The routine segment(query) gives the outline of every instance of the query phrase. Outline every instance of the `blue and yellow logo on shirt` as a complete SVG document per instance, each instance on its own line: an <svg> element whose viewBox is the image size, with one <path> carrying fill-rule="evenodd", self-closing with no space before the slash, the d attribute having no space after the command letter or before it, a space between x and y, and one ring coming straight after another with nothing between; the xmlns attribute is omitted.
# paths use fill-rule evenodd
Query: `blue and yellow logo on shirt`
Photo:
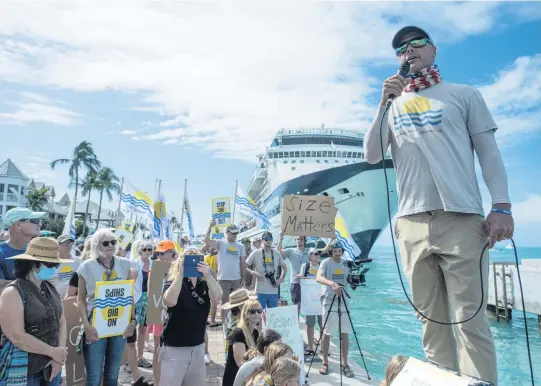
<svg viewBox="0 0 541 386"><path fill-rule="evenodd" d="M331 275L331 280L336 281L340 280L344 280L344 275L343 271L339 268L336 268L334 272Z"/></svg>
<svg viewBox="0 0 541 386"><path fill-rule="evenodd" d="M71 266L69 265L63 265L58 269L57 274L57 278L60 280L70 280L73 274L73 271Z"/></svg>
<svg viewBox="0 0 541 386"><path fill-rule="evenodd" d="M443 113L443 106L437 102L424 97L416 96L403 104L401 113L395 116L394 117L394 129L399 130L403 129L410 130L416 130L426 128L431 126L433 127L441 125Z"/></svg>
<svg viewBox="0 0 541 386"><path fill-rule="evenodd" d="M107 277L107 273L105 272L103 272L102 277L102 281L113 281L120 280L118 273L114 270L112 270L111 275L110 277Z"/></svg>

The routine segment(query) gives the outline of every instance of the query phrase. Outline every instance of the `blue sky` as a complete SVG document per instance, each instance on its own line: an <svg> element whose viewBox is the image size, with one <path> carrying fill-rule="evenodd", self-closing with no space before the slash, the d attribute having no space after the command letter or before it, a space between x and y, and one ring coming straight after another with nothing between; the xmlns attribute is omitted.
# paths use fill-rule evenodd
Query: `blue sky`
<svg viewBox="0 0 541 386"><path fill-rule="evenodd" d="M0 126L4 139L0 159L11 157L25 173L56 187L57 193L64 194L68 180L65 166L51 172L47 163L56 158L69 156L73 147L83 139L92 142L101 161L136 186L153 195L154 181L162 178L169 208L180 213L184 181L187 177L196 233L204 233L210 216L210 198L234 194L235 180L245 187L251 176L256 154L263 152L278 129L326 125L366 130L373 116L383 80L397 70L390 43L393 33L403 25L416 24L431 32L438 48L437 62L445 80L479 86L500 128L497 135L507 169L517 225L516 241L522 245L541 245L541 172L541 103L541 3L449 2L393 3L226 3L183 4L174 2L154 2L131 4L124 2L82 3L66 7L60 2L25 3L8 1L0 3ZM485 207L490 205L489 193L481 182ZM385 234L379 242L386 245L390 240ZM105 204L112 209L116 201Z"/></svg>

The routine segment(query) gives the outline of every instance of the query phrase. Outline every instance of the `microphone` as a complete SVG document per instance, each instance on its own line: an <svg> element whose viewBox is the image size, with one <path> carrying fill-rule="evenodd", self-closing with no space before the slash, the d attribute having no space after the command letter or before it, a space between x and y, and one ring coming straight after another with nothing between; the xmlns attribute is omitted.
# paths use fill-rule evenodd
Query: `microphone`
<svg viewBox="0 0 541 386"><path fill-rule="evenodd" d="M397 74L405 78L408 76L410 68L410 63L407 61L403 61L399 67ZM396 97L394 94L390 94L389 98L388 99L387 103L389 106Z"/></svg>

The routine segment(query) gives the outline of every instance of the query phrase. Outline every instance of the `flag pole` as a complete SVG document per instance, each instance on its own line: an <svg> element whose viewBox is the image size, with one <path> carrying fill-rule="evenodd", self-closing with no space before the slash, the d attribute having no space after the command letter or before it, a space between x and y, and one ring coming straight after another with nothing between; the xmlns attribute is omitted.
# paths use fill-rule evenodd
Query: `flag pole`
<svg viewBox="0 0 541 386"><path fill-rule="evenodd" d="M187 179L185 179L184 193L183 197L181 214L180 221L180 227L178 239L179 244L182 248L181 242L182 236L183 223L185 212L185 207L187 191Z"/></svg>
<svg viewBox="0 0 541 386"><path fill-rule="evenodd" d="M164 214L161 209L163 208L163 204L162 206L163 201L160 201L160 219L159 223L160 231L160 237L164 239L165 239L165 229L163 229L163 223L162 219L164 218ZM161 193L161 189L162 179L158 180L158 198L160 199L162 198Z"/></svg>
<svg viewBox="0 0 541 386"><path fill-rule="evenodd" d="M233 203L232 220L232 224L234 224L235 216L236 203L236 199L238 187L238 180L236 180L234 196L233 197Z"/></svg>
<svg viewBox="0 0 541 386"><path fill-rule="evenodd" d="M120 221L120 217L121 209L120 211L121 205L122 199L121 199L123 191L124 183L124 177L122 177L121 182L119 195L119 199L116 216Z"/></svg>

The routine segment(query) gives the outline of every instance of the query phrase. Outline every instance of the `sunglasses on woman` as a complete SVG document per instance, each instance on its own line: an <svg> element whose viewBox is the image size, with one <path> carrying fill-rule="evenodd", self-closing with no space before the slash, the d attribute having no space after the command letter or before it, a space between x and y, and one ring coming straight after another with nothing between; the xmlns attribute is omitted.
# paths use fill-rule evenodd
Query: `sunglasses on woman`
<svg viewBox="0 0 541 386"><path fill-rule="evenodd" d="M399 56L404 54L407 50L408 45L410 45L414 48L420 48L425 46L428 44L432 44L432 42L429 38L425 37L426 38L415 38L406 42L396 49L396 55Z"/></svg>
<svg viewBox="0 0 541 386"><path fill-rule="evenodd" d="M262 309L250 309L249 312L251 315L255 315L256 313L261 314L262 314Z"/></svg>
<svg viewBox="0 0 541 386"><path fill-rule="evenodd" d="M152 252L152 248L144 248L140 250L142 251L140 252Z"/></svg>
<svg viewBox="0 0 541 386"><path fill-rule="evenodd" d="M60 267L60 264L58 263L45 262L41 262L45 267L50 268L56 268Z"/></svg>
<svg viewBox="0 0 541 386"><path fill-rule="evenodd" d="M117 240L115 239L112 240L106 240L101 242L102 246L107 247L108 247L110 243L113 247L114 246L117 244Z"/></svg>

